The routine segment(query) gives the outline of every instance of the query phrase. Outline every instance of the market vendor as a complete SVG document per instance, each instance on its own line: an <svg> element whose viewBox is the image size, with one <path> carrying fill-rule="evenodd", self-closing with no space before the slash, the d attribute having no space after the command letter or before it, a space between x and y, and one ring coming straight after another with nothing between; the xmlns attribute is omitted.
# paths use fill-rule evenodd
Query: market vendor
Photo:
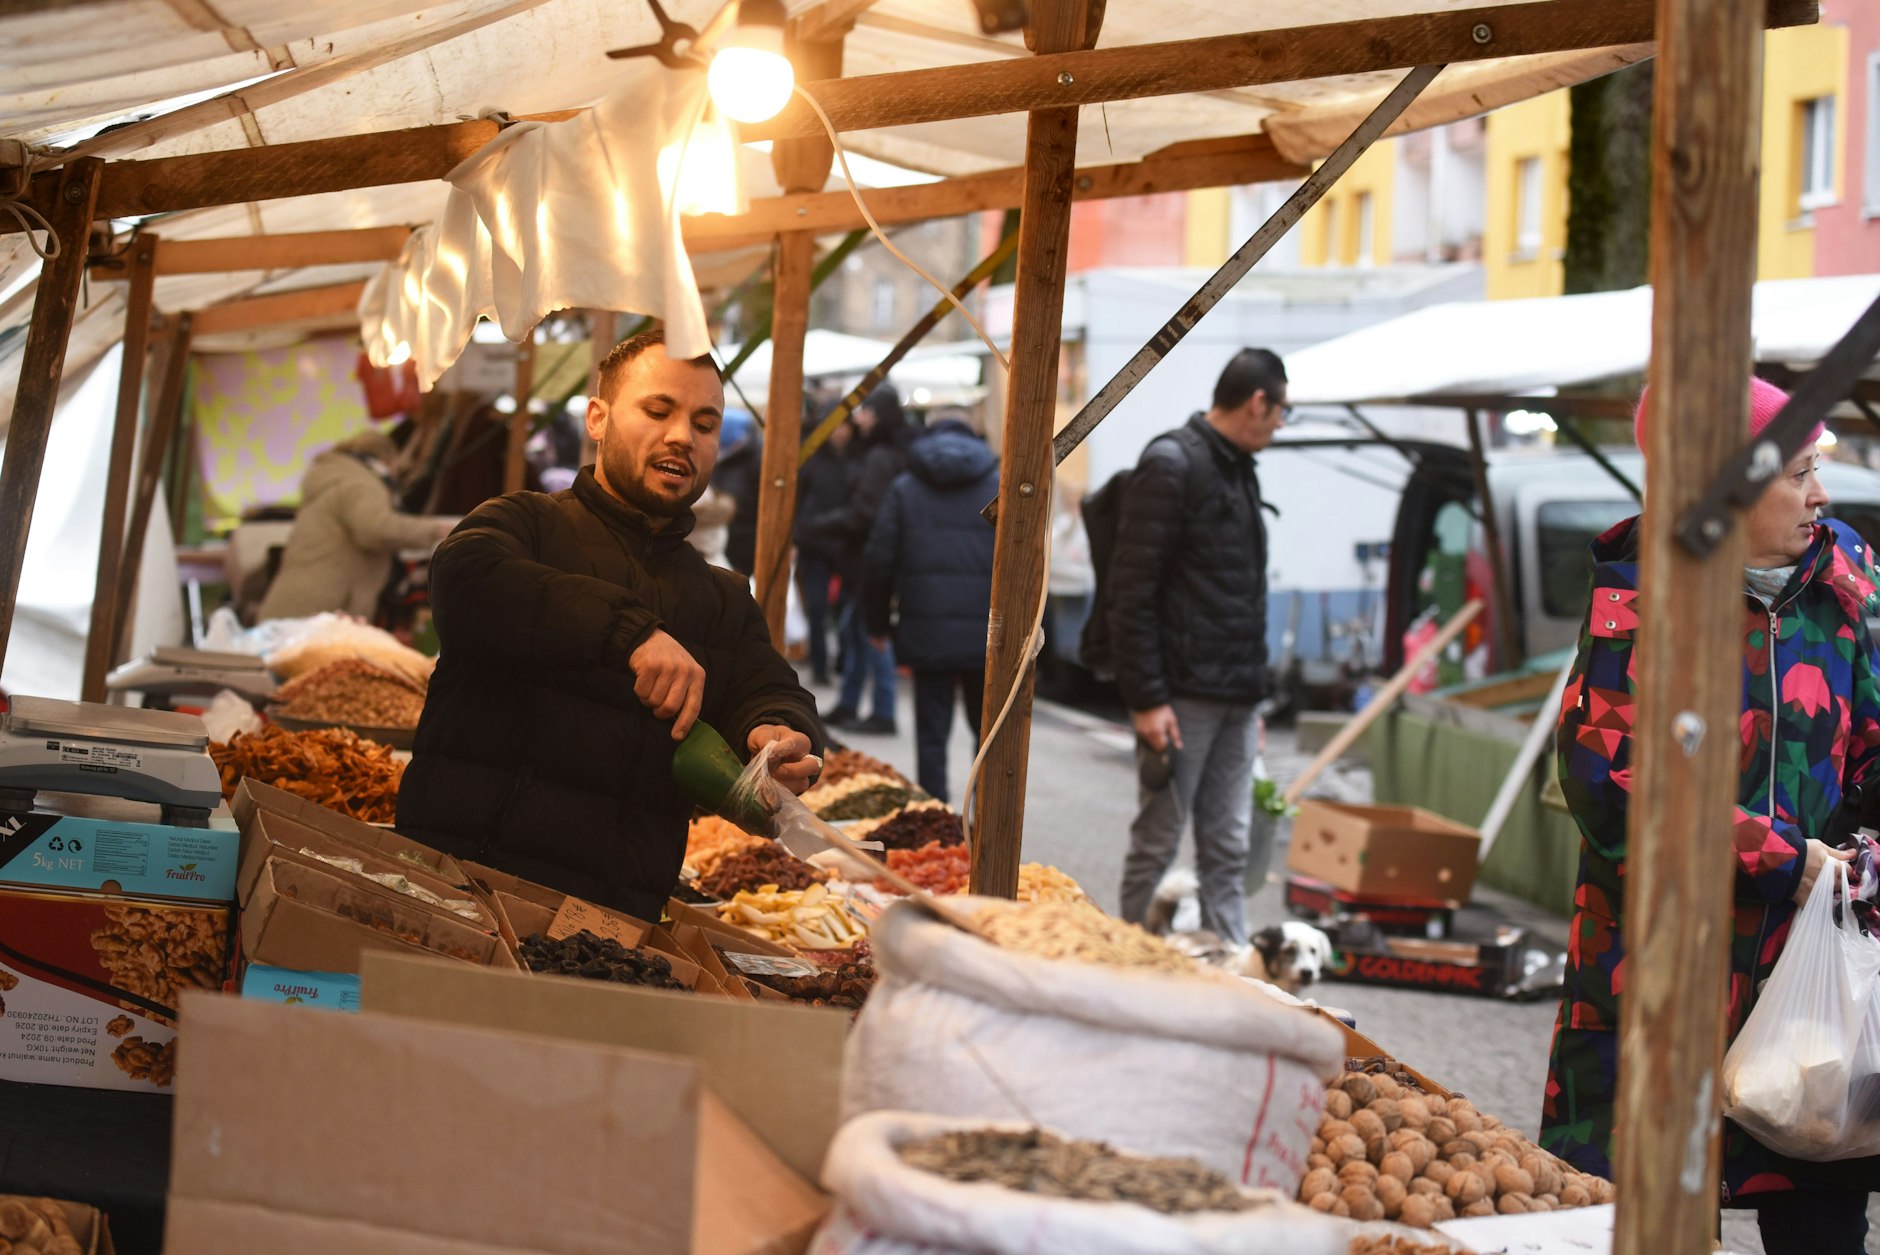
<svg viewBox="0 0 1880 1255"><path fill-rule="evenodd" d="M1734 1040L1786 943L1795 913L1830 860L1847 856L1822 841L1846 788L1860 782L1872 787L1880 759L1880 662L1864 620L1874 606L1875 574L1863 538L1839 521L1816 517L1829 500L1816 474L1817 453L1813 437L1745 516L1749 553L1740 604L1742 717L1735 822L1717 837L1716 857L1730 858L1736 871L1726 1031ZM1592 597L1562 707L1557 737L1563 791L1584 838L1565 984L1543 1103L1540 1144L1584 1171L1610 1178L1625 966L1625 874L1635 692L1633 638L1641 607L1638 518L1634 516L1594 540ZM1875 1162L1805 1163L1777 1155L1733 1123L1725 1123L1722 1207L1755 1208L1767 1253L1859 1255ZM1751 381L1751 431L1760 433L1788 400L1778 388ZM1642 397L1636 418L1642 448L1646 407Z"/></svg>
<svg viewBox="0 0 1880 1255"><path fill-rule="evenodd" d="M655 922L680 871L691 804L672 782L673 749L701 717L748 754L770 744L773 776L799 794L820 770L821 735L812 700L776 648L744 578L710 566L686 540L717 456L724 395L710 359L673 360L656 330L627 340L606 356L585 419L598 457L564 493L514 493L484 502L440 546L432 566L432 599L441 652L399 796L398 829L443 850Z"/></svg>

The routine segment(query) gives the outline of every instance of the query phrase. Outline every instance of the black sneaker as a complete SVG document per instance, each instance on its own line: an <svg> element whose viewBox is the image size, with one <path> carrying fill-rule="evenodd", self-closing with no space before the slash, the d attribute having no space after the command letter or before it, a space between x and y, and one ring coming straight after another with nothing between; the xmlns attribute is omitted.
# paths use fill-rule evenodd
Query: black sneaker
<svg viewBox="0 0 1880 1255"><path fill-rule="evenodd" d="M866 733L893 736L897 730L895 721L891 718L878 715L874 715L854 725L856 730Z"/></svg>
<svg viewBox="0 0 1880 1255"><path fill-rule="evenodd" d="M855 709L838 705L825 716L823 721L826 726L842 728L850 727L859 723L859 714Z"/></svg>

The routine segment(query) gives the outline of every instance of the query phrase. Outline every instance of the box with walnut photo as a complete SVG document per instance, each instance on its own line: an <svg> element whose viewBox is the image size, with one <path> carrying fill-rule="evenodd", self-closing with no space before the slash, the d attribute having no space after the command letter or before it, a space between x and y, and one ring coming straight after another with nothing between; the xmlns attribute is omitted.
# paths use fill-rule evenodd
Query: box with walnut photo
<svg viewBox="0 0 1880 1255"><path fill-rule="evenodd" d="M98 1088L169 1092L175 1068L176 1006L181 989L220 989L226 976L230 914L228 906L82 894L28 893L0 886L0 1079Z"/></svg>

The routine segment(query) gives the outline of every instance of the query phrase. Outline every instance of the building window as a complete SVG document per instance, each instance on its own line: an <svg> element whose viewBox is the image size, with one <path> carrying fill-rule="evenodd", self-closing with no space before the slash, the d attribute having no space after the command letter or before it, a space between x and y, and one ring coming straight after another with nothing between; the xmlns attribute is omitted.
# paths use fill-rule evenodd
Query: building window
<svg viewBox="0 0 1880 1255"><path fill-rule="evenodd" d="M1373 196L1370 191L1358 193L1356 201L1357 236L1356 249L1356 264L1361 267L1373 266L1374 256L1373 238L1375 226Z"/></svg>
<svg viewBox="0 0 1880 1255"><path fill-rule="evenodd" d="M895 309L895 287L892 281L887 279L876 279L873 289L872 318L873 326L877 329L887 329L893 325Z"/></svg>
<svg viewBox="0 0 1880 1255"><path fill-rule="evenodd" d="M1322 202L1324 210L1324 249L1323 264L1327 266L1336 266L1342 263L1339 235L1339 226L1338 201L1331 199L1327 199Z"/></svg>
<svg viewBox="0 0 1880 1255"><path fill-rule="evenodd" d="M1880 51L1870 55L1867 64L1867 124L1865 130L1865 187L1864 204L1866 214L1871 217L1880 216Z"/></svg>
<svg viewBox="0 0 1880 1255"><path fill-rule="evenodd" d="M1515 185L1516 257L1523 260L1538 258L1542 243L1542 163L1540 157L1524 157L1517 162Z"/></svg>
<svg viewBox="0 0 1880 1255"><path fill-rule="evenodd" d="M1802 102L1800 208L1803 213L1834 203L1834 156L1835 106L1834 97L1825 96Z"/></svg>

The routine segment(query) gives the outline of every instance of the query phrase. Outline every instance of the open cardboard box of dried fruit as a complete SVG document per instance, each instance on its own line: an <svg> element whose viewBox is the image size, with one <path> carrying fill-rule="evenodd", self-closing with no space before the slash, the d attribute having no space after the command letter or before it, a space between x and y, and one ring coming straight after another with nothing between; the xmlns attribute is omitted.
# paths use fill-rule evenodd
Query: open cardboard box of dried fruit
<svg viewBox="0 0 1880 1255"><path fill-rule="evenodd" d="M106 1217L94 1207L50 1198L0 1194L0 1242L10 1243L10 1255L116 1255Z"/></svg>

